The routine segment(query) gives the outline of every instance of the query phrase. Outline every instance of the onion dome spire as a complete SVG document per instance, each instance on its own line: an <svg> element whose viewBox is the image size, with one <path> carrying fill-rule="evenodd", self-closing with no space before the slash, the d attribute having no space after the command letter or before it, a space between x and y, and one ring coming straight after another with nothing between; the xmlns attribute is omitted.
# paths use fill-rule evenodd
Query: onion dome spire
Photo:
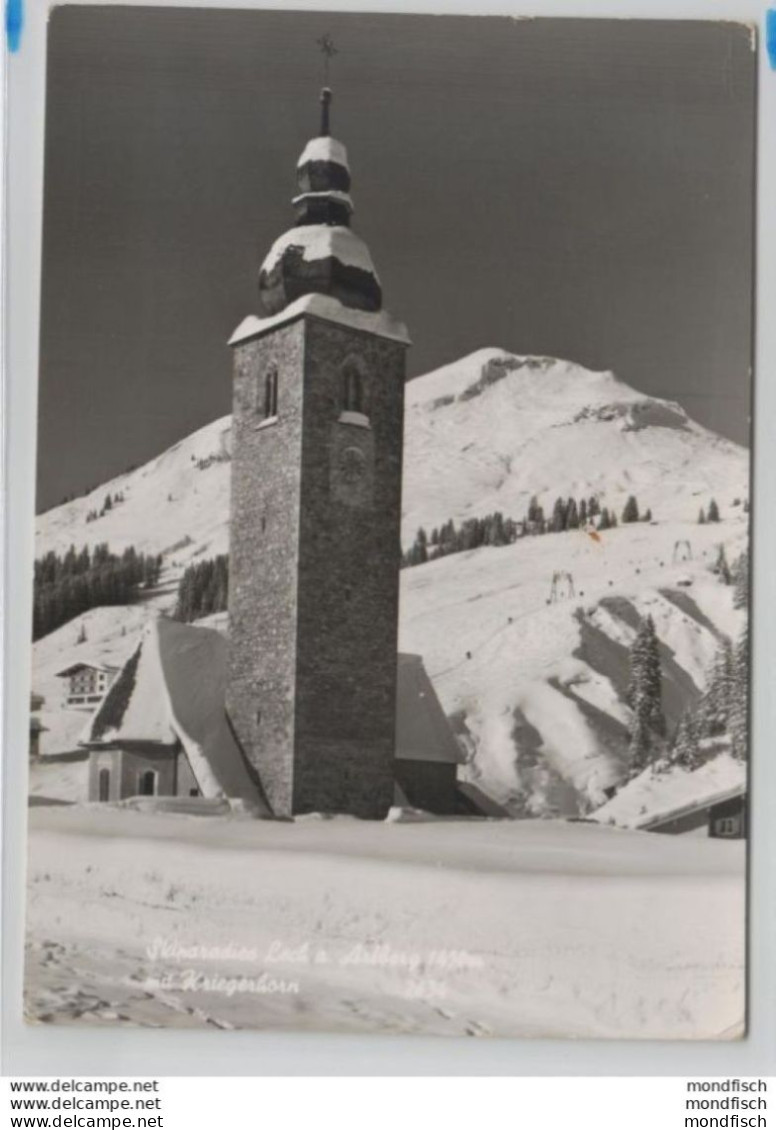
<svg viewBox="0 0 776 1130"><path fill-rule="evenodd" d="M349 226L354 207L349 192L351 180L345 147L329 135L332 92L328 87L321 90L321 131L318 137L311 140L301 155L297 167L297 179L299 194L293 198L297 224L324 224Z"/></svg>
<svg viewBox="0 0 776 1130"><path fill-rule="evenodd" d="M274 242L262 265L259 276L259 292L264 312L269 315L278 313L302 295L315 293L329 295L348 307L369 311L380 310L382 303L381 287L366 244L350 230L353 203L350 194L351 179L345 145L330 136L331 89L325 85L320 94L321 112L320 134L307 143L297 163L298 194L293 198L296 225Z"/></svg>

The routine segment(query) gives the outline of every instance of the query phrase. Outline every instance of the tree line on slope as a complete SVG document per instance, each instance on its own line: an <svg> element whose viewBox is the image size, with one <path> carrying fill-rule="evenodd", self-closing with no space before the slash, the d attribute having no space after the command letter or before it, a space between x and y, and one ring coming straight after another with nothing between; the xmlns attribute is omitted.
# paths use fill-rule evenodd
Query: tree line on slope
<svg viewBox="0 0 776 1130"><path fill-rule="evenodd" d="M153 588L158 582L162 561L161 555L148 555L137 552L134 547L127 547L120 556L111 552L107 543L100 543L90 550L86 545L78 552L73 544L63 556L52 551L35 561L33 593L33 641L41 638L70 620L95 607L128 604L137 600L141 590Z"/></svg>
<svg viewBox="0 0 776 1130"><path fill-rule="evenodd" d="M601 506L598 498L593 495L588 499L556 498L551 516L547 517L536 496L531 499L525 517L519 520L505 517L500 510L484 517L465 519L459 526L451 519L429 533L423 526L418 529L414 542L403 555L402 567L411 567L437 558L483 546L501 546L511 544L523 536L537 536L588 527L598 530L613 529L619 524L615 511ZM652 520L651 508L641 513L636 496L630 495L626 502L619 520L625 523Z"/></svg>
<svg viewBox="0 0 776 1130"><path fill-rule="evenodd" d="M228 554L223 554L207 559L187 567L180 580L174 618L184 622L191 622L216 612L226 611L228 607L229 560Z"/></svg>
<svg viewBox="0 0 776 1130"><path fill-rule="evenodd" d="M632 711L628 756L630 776L636 776L651 765L658 770L678 766L691 770L699 767L723 741L727 743L734 758L744 761L748 751L749 652L748 619L735 646L728 637L722 637L718 644L706 690L695 705L686 709L673 736L668 739L661 695L661 665L658 640L653 619L648 615L642 621L629 651L629 681L625 698ZM749 555L744 551L732 568L733 602L736 608L747 609L749 597Z"/></svg>

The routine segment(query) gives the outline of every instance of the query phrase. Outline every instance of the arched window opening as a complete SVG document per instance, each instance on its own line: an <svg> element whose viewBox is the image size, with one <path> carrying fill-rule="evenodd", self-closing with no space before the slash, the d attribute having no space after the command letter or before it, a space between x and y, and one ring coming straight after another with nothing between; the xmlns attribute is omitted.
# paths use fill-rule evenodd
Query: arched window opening
<svg viewBox="0 0 776 1130"><path fill-rule="evenodd" d="M156 773L152 770L147 770L139 774L138 779L138 794L142 796L154 796L156 791Z"/></svg>
<svg viewBox="0 0 776 1130"><path fill-rule="evenodd" d="M343 411L365 414L363 380L361 375L354 365L347 365L343 373Z"/></svg>
<svg viewBox="0 0 776 1130"><path fill-rule="evenodd" d="M273 368L265 375L263 414L264 420L277 417L278 397L278 374L277 369Z"/></svg>
<svg viewBox="0 0 776 1130"><path fill-rule="evenodd" d="M102 768L99 772L98 779L98 794L100 802L107 802L110 797L110 770L106 768Z"/></svg>

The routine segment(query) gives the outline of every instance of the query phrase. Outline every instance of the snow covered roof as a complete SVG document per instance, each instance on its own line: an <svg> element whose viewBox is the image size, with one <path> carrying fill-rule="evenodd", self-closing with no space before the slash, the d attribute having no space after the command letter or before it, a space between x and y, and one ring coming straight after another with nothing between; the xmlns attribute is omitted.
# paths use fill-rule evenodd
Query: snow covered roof
<svg viewBox="0 0 776 1130"><path fill-rule="evenodd" d="M276 314L262 318L251 314L242 321L230 338L228 344L233 345L261 335L279 326L306 314L410 345L410 339L406 326L384 310L374 313L347 307L331 295L309 294L301 297Z"/></svg>
<svg viewBox="0 0 776 1130"><path fill-rule="evenodd" d="M230 729L225 710L226 642L219 632L160 618L150 623L139 645L122 670L83 735L80 744L93 748L108 745L139 742L183 746L203 796L226 796L263 804L259 788Z"/></svg>
<svg viewBox="0 0 776 1130"><path fill-rule="evenodd" d="M398 657L397 704L396 725L396 757L403 760L458 764L463 763L465 759L442 708L438 698L419 655L401 653Z"/></svg>
<svg viewBox="0 0 776 1130"><path fill-rule="evenodd" d="M308 224L289 229L274 242L261 267L261 271L269 273L289 250L301 250L303 260L307 262L336 258L344 265L355 267L370 274L379 281L370 253L365 243L347 227L322 224Z"/></svg>
<svg viewBox="0 0 776 1130"><path fill-rule="evenodd" d="M349 170L346 147L341 142L329 136L319 136L310 140L305 147L297 163L297 169L311 162L332 162L340 165Z"/></svg>
<svg viewBox="0 0 776 1130"><path fill-rule="evenodd" d="M96 663L92 664L84 662L78 662L68 667L57 673L57 677L69 677L83 670L92 670L98 672L109 674L117 672L119 667Z"/></svg>
<svg viewBox="0 0 776 1130"><path fill-rule="evenodd" d="M171 747L181 742L203 795L238 797L262 803L259 784L247 764L230 728L225 709L226 641L220 632L180 623L162 617L150 622L140 643L84 731L79 744L92 749L119 744L152 743ZM398 655L398 680L396 756L404 760L460 763L463 757L419 655Z"/></svg>
<svg viewBox="0 0 776 1130"><path fill-rule="evenodd" d="M693 771L675 767L661 773L648 769L626 785L609 801L593 813L591 818L602 823L610 823L629 828L646 828L658 822L708 806L741 794L745 791L747 782L746 766L727 753L721 753Z"/></svg>

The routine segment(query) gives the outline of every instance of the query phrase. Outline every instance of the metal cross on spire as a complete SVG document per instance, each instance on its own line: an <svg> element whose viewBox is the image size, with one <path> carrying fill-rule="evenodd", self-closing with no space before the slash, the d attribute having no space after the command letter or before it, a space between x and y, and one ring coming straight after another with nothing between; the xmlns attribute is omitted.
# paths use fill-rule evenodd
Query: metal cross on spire
<svg viewBox="0 0 776 1130"><path fill-rule="evenodd" d="M330 61L334 55L339 52L335 45L332 36L327 32L316 40L323 56L324 82L324 86L328 87L329 83L330 65Z"/></svg>
<svg viewBox="0 0 776 1130"><path fill-rule="evenodd" d="M330 117L329 110L332 94L328 84L329 78L330 60L338 52L330 33L326 33L315 41L319 46L323 56L324 68L324 85L320 95L321 107L321 123L320 132L322 136L328 136L330 132Z"/></svg>

